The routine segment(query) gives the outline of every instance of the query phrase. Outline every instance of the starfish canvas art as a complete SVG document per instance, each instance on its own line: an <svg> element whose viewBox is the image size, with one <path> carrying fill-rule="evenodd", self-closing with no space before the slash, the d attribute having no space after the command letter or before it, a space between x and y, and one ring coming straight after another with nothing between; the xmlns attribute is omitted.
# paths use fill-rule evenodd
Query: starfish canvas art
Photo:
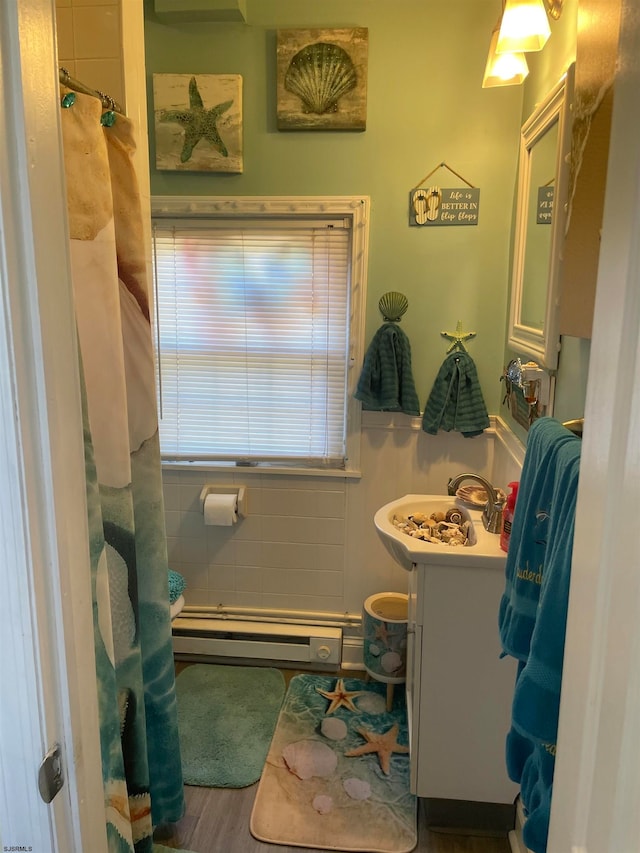
<svg viewBox="0 0 640 853"><path fill-rule="evenodd" d="M242 79L240 75L153 74L154 97L156 167L160 170L241 173L243 169L242 136Z"/></svg>

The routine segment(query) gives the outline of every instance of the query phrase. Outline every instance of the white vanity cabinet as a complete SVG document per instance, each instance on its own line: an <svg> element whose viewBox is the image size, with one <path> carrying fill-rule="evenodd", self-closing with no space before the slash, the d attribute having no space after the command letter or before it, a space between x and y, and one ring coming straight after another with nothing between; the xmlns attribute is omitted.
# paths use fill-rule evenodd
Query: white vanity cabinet
<svg viewBox="0 0 640 853"><path fill-rule="evenodd" d="M497 557L489 565L457 565L449 558L446 565L414 564L409 576L408 652L407 663L407 700L409 711L412 792L421 797L512 804L519 788L508 779L505 763L505 739L510 727L511 708L517 663L511 658L501 658L498 630L498 608L504 585L504 559Z"/></svg>

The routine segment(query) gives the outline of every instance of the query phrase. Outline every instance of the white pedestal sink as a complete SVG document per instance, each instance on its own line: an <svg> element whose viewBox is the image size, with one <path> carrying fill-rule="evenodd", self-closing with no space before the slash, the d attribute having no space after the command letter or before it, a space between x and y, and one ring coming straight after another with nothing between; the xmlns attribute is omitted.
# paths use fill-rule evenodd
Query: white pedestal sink
<svg viewBox="0 0 640 853"><path fill-rule="evenodd" d="M505 553L499 547L499 536L484 530L481 509L467 509L456 497L412 494L393 501L378 509L373 522L388 552L409 574L408 652L407 659L407 702L409 707L412 791L421 797L488 805L501 807L507 818L518 789L507 777L505 762L505 737L509 730L515 674L515 660L502 658L498 630L498 609L504 586ZM406 517L418 511L426 514L456 506L474 524L467 546L453 546L414 539L394 526L394 515Z"/></svg>
<svg viewBox="0 0 640 853"><path fill-rule="evenodd" d="M387 550L402 567L409 572L414 564L433 565L479 566L500 568L504 566L505 554L500 548L498 535L487 532L483 526L481 509L470 509L455 498L449 496L410 494L382 506L374 515L374 524ZM421 512L428 516L436 510L446 511L449 507L456 507L461 510L465 518L472 521L473 527L467 546L451 546L444 544L428 542L411 537L394 526L393 521L394 516L406 517L416 512Z"/></svg>

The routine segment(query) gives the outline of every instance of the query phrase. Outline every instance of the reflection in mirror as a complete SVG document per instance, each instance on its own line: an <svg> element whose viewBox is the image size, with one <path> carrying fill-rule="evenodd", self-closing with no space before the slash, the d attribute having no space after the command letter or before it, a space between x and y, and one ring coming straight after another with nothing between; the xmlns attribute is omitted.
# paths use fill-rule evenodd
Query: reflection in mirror
<svg viewBox="0 0 640 853"><path fill-rule="evenodd" d="M566 74L523 125L521 133L518 194L508 344L511 348L532 358L542 367L553 370L557 367L559 344L557 309L560 256L566 218L565 204L569 166L566 160L570 144L570 101L573 90L573 65Z"/></svg>
<svg viewBox="0 0 640 853"><path fill-rule="evenodd" d="M507 404L513 418L527 430L537 418L550 414L553 408L553 400L555 388L555 376L548 371L541 368L534 362L522 363L520 357L511 360L505 369L501 378L505 384L505 395L502 404Z"/></svg>
<svg viewBox="0 0 640 853"><path fill-rule="evenodd" d="M524 257L522 276L522 288L521 321L523 325L543 331L545 320L548 273L551 248L551 231L553 212L554 190L558 144L558 117L538 139L530 152L530 169Z"/></svg>

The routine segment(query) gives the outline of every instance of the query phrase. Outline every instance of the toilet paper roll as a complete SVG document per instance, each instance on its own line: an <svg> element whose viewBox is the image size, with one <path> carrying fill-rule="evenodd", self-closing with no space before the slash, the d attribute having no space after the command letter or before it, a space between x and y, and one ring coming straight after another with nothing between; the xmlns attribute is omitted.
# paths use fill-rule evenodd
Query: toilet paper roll
<svg viewBox="0 0 640 853"><path fill-rule="evenodd" d="M210 526L230 526L237 522L237 495L233 493L231 494L210 494L206 496L204 504L204 524Z"/></svg>

